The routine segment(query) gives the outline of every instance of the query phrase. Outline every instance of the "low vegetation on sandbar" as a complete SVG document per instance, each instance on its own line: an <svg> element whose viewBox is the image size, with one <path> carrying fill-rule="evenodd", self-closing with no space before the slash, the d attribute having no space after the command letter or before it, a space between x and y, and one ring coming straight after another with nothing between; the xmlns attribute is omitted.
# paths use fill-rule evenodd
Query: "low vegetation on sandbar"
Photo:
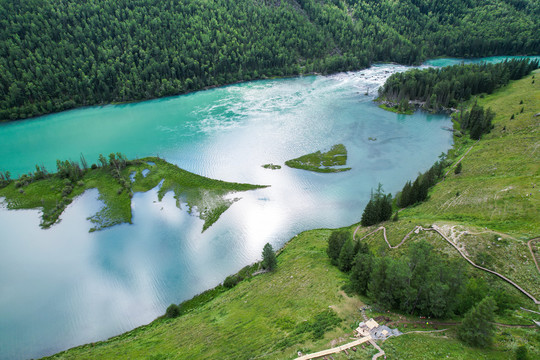
<svg viewBox="0 0 540 360"><path fill-rule="evenodd" d="M268 163L270 164L266 164L262 165L263 168L273 170L278 170L282 168L280 167L282 166L271 163Z"/></svg>
<svg viewBox="0 0 540 360"><path fill-rule="evenodd" d="M95 224L90 232L122 223L131 223L132 216L131 207L131 198L135 192L145 192L159 186L157 199L161 201L165 194L170 191L174 192L178 207L185 203L190 213L195 211L204 222L203 231L212 225L237 199L226 199L225 194L256 189L264 186L226 182L208 178L191 173L156 157L150 157L134 160L127 160L123 154L109 154L108 159L101 155L97 164L88 165L82 155L80 163L72 161L57 161L57 172L53 174L48 173L45 168L36 166L36 171L22 176L15 180L10 179L9 173L2 173L2 179L0 183L0 197L4 197L8 209L23 209L42 208L42 216L41 227L47 228L56 223L67 205L76 197L88 189L96 188L100 194L99 198L104 204L103 208L88 219Z"/></svg>
<svg viewBox="0 0 540 360"><path fill-rule="evenodd" d="M347 171L351 169L350 167L341 167L347 164L347 151L345 145L341 144L333 145L329 151L322 153L319 151L286 161L285 164L290 167L300 169L318 172L327 173Z"/></svg>

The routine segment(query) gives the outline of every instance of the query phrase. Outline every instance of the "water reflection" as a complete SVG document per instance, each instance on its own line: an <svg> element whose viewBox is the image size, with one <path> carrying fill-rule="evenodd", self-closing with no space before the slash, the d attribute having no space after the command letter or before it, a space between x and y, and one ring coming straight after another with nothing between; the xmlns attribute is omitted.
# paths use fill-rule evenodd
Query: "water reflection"
<svg viewBox="0 0 540 360"><path fill-rule="evenodd" d="M396 192L406 180L427 169L452 143L451 133L440 128L451 124L446 116L419 113L405 117L383 111L371 102L374 90L393 72L407 68L387 64L358 72L329 76L252 82L171 98L135 104L77 110L0 127L0 168L24 172L30 170L38 157L47 165L57 158L77 158L82 150L89 163L101 153L122 152L131 157L159 154L182 168L217 179L268 185L272 187L230 195L241 199L233 204L212 227L202 233L203 221L177 208L171 193L158 203L156 190L135 194L133 201L133 225L125 224L88 234L91 225L86 219L101 207L96 190L89 191L74 201L65 212L60 223L47 230L39 229L39 210L11 211L0 208L0 359L15 359L45 355L76 345L106 338L149 322L164 311L171 302L177 303L218 284L228 275L259 259L264 244L270 242L277 249L298 232L312 228L345 226L358 221L371 189L382 181L386 191ZM262 164L283 164L286 160L321 149L327 149L338 143L346 144L351 171L334 174L320 174L284 167L280 170L263 169ZM5 153L11 145L21 153L16 162ZM69 141L62 143L58 137L66 138L74 126L85 131L75 131Z"/></svg>

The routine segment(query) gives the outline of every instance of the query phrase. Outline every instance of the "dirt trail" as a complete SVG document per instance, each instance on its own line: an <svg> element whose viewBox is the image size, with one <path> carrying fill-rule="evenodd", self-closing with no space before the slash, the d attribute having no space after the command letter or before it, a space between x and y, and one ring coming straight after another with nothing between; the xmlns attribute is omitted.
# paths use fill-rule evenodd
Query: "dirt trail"
<svg viewBox="0 0 540 360"><path fill-rule="evenodd" d="M442 232L438 226L432 224L432 228L424 228L421 226L417 226L406 235L398 245L392 246L389 242L386 235L386 228L383 226L381 226L375 230L369 233L357 241L360 241L369 236L381 230L383 231L383 237L390 249L395 249L401 246L409 237L413 232L418 234L421 231L433 231L437 233L459 252L462 257L474 267L493 274L499 277L512 285L532 300L536 305L540 305L540 301L533 296L514 282L503 275L498 273L494 271L483 267L476 264L452 241ZM356 235L361 226L357 226L353 235L353 239L356 240ZM532 254L532 249L530 248ZM533 257L534 259L534 252ZM535 261L536 264L536 258Z"/></svg>
<svg viewBox="0 0 540 360"><path fill-rule="evenodd" d="M445 173L444 178L460 163L472 149L479 141L478 139L467 151L457 162L453 164L449 170Z"/></svg>
<svg viewBox="0 0 540 360"><path fill-rule="evenodd" d="M528 241L528 246L531 253L533 259L535 263L537 269L540 273L540 267L537 259L533 248L534 244L533 243L537 241L540 241L540 238L535 238Z"/></svg>

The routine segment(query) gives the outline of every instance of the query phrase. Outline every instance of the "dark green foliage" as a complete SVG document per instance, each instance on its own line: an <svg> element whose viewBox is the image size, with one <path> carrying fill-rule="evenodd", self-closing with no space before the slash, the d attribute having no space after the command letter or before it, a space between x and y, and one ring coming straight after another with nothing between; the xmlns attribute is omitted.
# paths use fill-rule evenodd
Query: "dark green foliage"
<svg viewBox="0 0 540 360"><path fill-rule="evenodd" d="M271 245L272 244L266 243L263 249L262 255L263 259L262 264L263 268L269 270L269 271L273 271L276 269L277 265L277 261L275 253Z"/></svg>
<svg viewBox="0 0 540 360"><path fill-rule="evenodd" d="M9 171L5 171L5 172L0 171L0 187L4 187L8 185L11 181L11 175Z"/></svg>
<svg viewBox="0 0 540 360"><path fill-rule="evenodd" d="M412 244L406 256L398 259L393 259L386 256L374 257L367 248L359 251L355 257L349 278L348 288L360 294L366 294L381 306L388 309L392 308L399 309L408 313L427 316L442 317L449 316L456 312L458 305L458 299L455 295L461 292L464 277L462 273L456 265L445 260L433 250L433 246L424 241Z"/></svg>
<svg viewBox="0 0 540 360"><path fill-rule="evenodd" d="M57 160L57 175L61 178L65 179L69 179L70 181L75 182L81 179L83 173L78 163L71 161L67 160L63 161Z"/></svg>
<svg viewBox="0 0 540 360"><path fill-rule="evenodd" d="M49 173L48 172L43 165L40 166L36 165L36 170L33 175L33 178L36 180L40 180L49 177Z"/></svg>
<svg viewBox="0 0 540 360"><path fill-rule="evenodd" d="M434 56L475 57L490 55L536 53L540 46L538 34L538 5L531 1L519 7L502 0L488 2L464 0L449 2L405 1L313 0L286 1L214 0L201 2L193 0L175 1L137 0L39 1L0 1L0 120L23 118L85 105L146 99L191 91L210 86L258 78L313 72L331 72L362 68L376 61L391 61L409 64Z"/></svg>
<svg viewBox="0 0 540 360"><path fill-rule="evenodd" d="M483 298L487 296L488 292L488 287L484 279L482 278L471 277L466 283L463 289L458 296L458 304L457 309L458 313L463 314L467 312L476 304L480 302Z"/></svg>
<svg viewBox="0 0 540 360"><path fill-rule="evenodd" d="M456 107L460 102L468 100L472 95L484 93L490 94L496 89L506 84L511 80L518 80L540 66L538 60L520 59L515 59L495 64L484 64L457 65L441 68L415 69L391 75L379 90L380 97L393 102L400 103L404 99L425 102L424 108L431 110L437 110L441 107Z"/></svg>
<svg viewBox="0 0 540 360"><path fill-rule="evenodd" d="M515 116L513 113L510 118L512 121L515 117Z"/></svg>
<svg viewBox="0 0 540 360"><path fill-rule="evenodd" d="M241 280L237 275L230 275L224 280L223 285L225 287L229 289L232 288L238 284Z"/></svg>
<svg viewBox="0 0 540 360"><path fill-rule="evenodd" d="M180 308L179 306L175 304L171 304L166 310L165 317L170 319L178 317L181 313Z"/></svg>
<svg viewBox="0 0 540 360"><path fill-rule="evenodd" d="M374 258L371 253L358 253L355 258L353 266L351 270L350 277L350 285L353 291L357 292L355 293L366 295L367 293L368 285L373 266Z"/></svg>
<svg viewBox="0 0 540 360"><path fill-rule="evenodd" d="M338 260L338 268L342 271L347 272L351 269L355 255L355 247L351 238L349 236L341 248L340 254Z"/></svg>
<svg viewBox="0 0 540 360"><path fill-rule="evenodd" d="M333 231L329 238L328 243L327 253L331 260L332 265L336 266L338 265L338 261L341 251L343 245L350 235L346 230L337 230Z"/></svg>
<svg viewBox="0 0 540 360"><path fill-rule="evenodd" d="M419 175L413 183L409 181L405 184L401 192L397 194L397 199L396 203L398 207L403 208L426 200L428 195L428 190L435 184L437 180L441 178L445 164L445 160L443 159L436 162L429 170L424 173Z"/></svg>
<svg viewBox="0 0 540 360"><path fill-rule="evenodd" d="M472 107L470 111L465 112L461 118L461 129L465 131L469 131L471 139L477 140L481 138L482 134L490 132L493 127L492 122L495 116L495 114L489 107L486 111L480 106L475 102Z"/></svg>
<svg viewBox="0 0 540 360"><path fill-rule="evenodd" d="M298 335L311 332L314 340L323 338L324 334L329 330L340 324L342 320L338 316L333 310L329 309L318 314L312 319L308 321L304 321L297 326L295 330L295 334Z"/></svg>
<svg viewBox="0 0 540 360"><path fill-rule="evenodd" d="M454 172L456 175L461 173L462 169L462 164L460 161L457 166L454 168Z"/></svg>
<svg viewBox="0 0 540 360"><path fill-rule="evenodd" d="M528 353L527 348L525 345L521 345L516 348L515 359L518 360L527 360L528 358Z"/></svg>
<svg viewBox="0 0 540 360"><path fill-rule="evenodd" d="M496 307L496 304L494 299L490 297L486 297L469 311L465 315L462 323L458 329L458 338L470 346L480 347L482 348L490 346L492 344L495 325L493 324Z"/></svg>
<svg viewBox="0 0 540 360"><path fill-rule="evenodd" d="M361 226L369 226L385 221L389 220L392 214L392 199L391 194L386 195L383 191L381 183L379 184L377 190L375 194L372 193L371 198L365 208L361 218Z"/></svg>

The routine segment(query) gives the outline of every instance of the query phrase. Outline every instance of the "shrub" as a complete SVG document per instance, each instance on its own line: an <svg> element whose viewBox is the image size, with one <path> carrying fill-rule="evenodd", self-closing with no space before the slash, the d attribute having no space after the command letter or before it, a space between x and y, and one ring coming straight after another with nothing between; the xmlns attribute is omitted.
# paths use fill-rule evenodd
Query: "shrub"
<svg viewBox="0 0 540 360"><path fill-rule="evenodd" d="M454 168L454 172L456 175L461 173L462 169L462 164L460 161L457 166Z"/></svg>
<svg viewBox="0 0 540 360"><path fill-rule="evenodd" d="M180 314L180 308L179 306L175 304L171 304L166 310L165 317L168 318L175 318L179 316Z"/></svg>
<svg viewBox="0 0 540 360"><path fill-rule="evenodd" d="M237 275L230 275L224 280L223 285L225 287L229 289L230 289L237 285L241 280Z"/></svg>
<svg viewBox="0 0 540 360"><path fill-rule="evenodd" d="M268 243L264 246L262 256L263 256L263 260L262 264L263 268L272 271L277 267L277 261L275 253L271 245L271 244Z"/></svg>
<svg viewBox="0 0 540 360"><path fill-rule="evenodd" d="M70 185L63 187L62 194L61 192L62 197L66 197L67 195L71 194L71 193L73 189L74 188Z"/></svg>
<svg viewBox="0 0 540 360"><path fill-rule="evenodd" d="M493 334L496 326L492 323L494 319L494 313L496 309L496 304L494 299L490 297L486 297L466 314L462 323L458 329L458 335L459 339L471 346L480 347L488 347L493 342Z"/></svg>
<svg viewBox="0 0 540 360"><path fill-rule="evenodd" d="M516 357L515 355L516 360L524 360L528 359L527 353L527 349L525 345L520 345L520 346L516 348Z"/></svg>
<svg viewBox="0 0 540 360"><path fill-rule="evenodd" d="M329 238L328 243L327 253L330 258L333 265L337 266L340 253L343 245L349 236L348 232L344 230L333 231Z"/></svg>

